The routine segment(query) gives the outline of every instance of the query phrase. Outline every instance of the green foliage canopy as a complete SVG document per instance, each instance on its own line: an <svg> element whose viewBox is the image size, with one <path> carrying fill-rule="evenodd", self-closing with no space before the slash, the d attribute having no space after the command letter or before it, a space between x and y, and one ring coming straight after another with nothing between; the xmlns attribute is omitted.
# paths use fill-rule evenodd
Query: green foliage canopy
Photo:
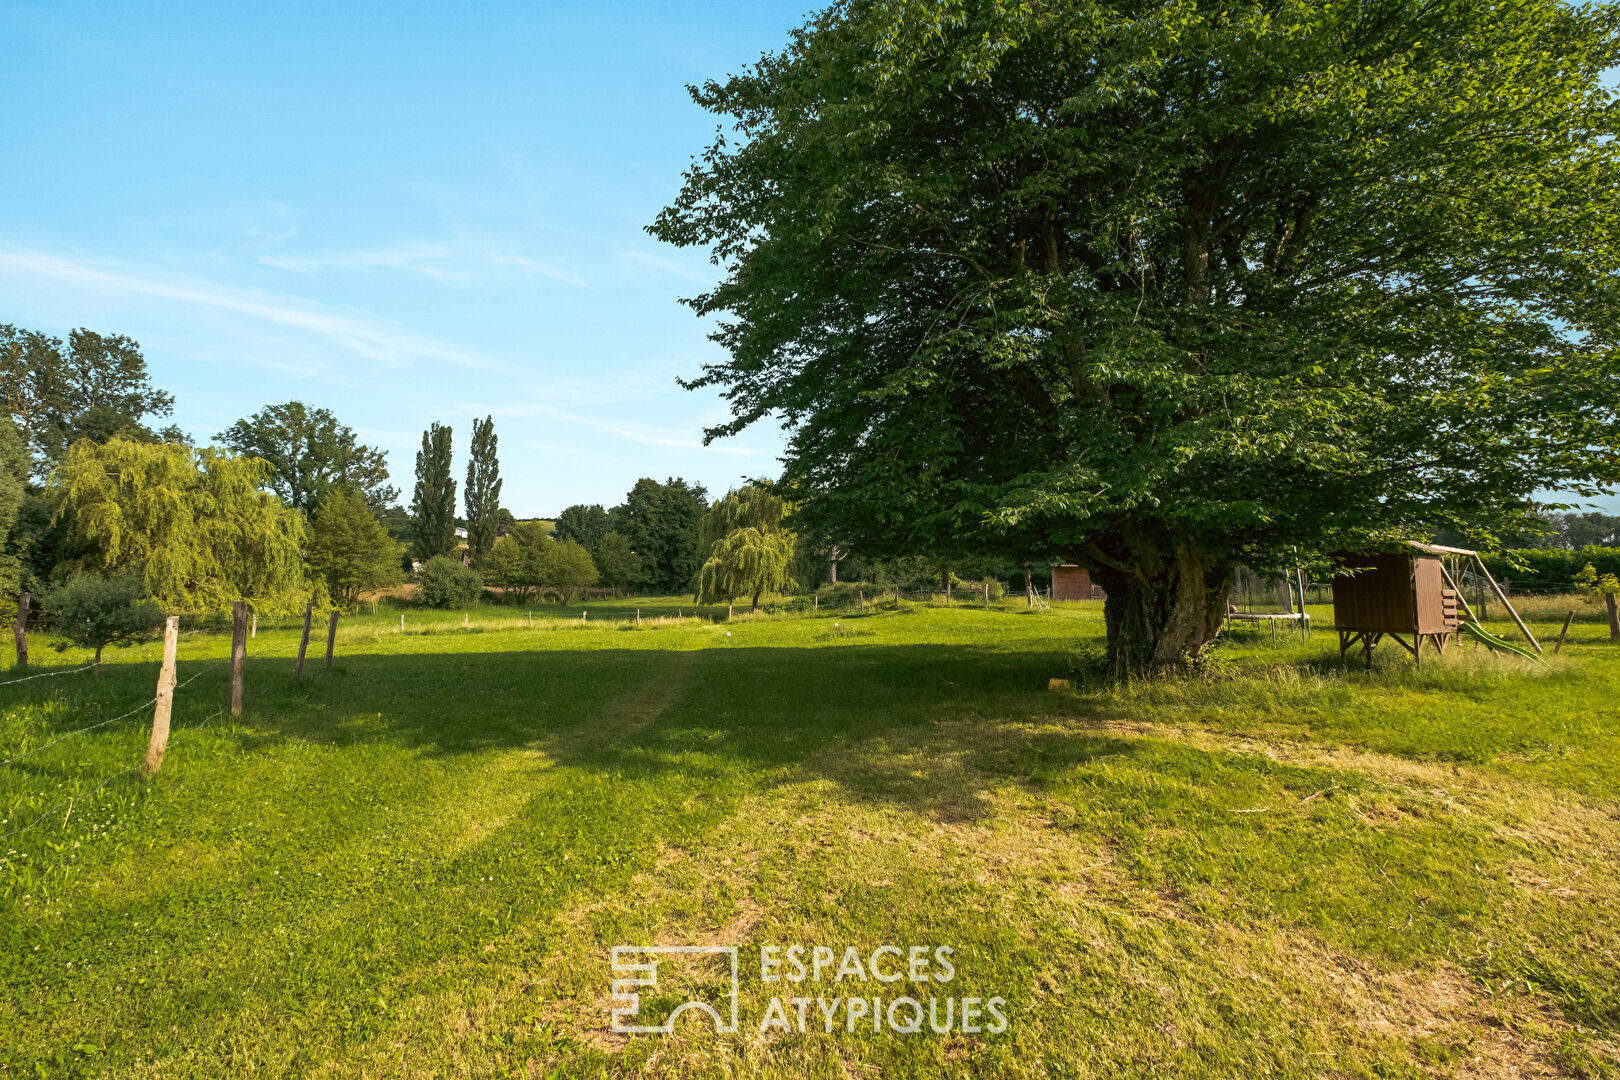
<svg viewBox="0 0 1620 1080"><path fill-rule="evenodd" d="M672 478L662 484L644 477L636 483L622 504L610 513L611 528L623 534L641 560L644 583L651 592L665 594L683 592L692 587L702 560L699 549L698 525L708 508L705 489L700 485L692 485L679 478Z"/></svg>
<svg viewBox="0 0 1620 1080"><path fill-rule="evenodd" d="M556 539L571 539L594 551L602 537L612 529L608 513L600 504L586 505L581 504L565 508L556 518L554 534Z"/></svg>
<svg viewBox="0 0 1620 1080"><path fill-rule="evenodd" d="M1620 479L1620 254L1618 110L1601 81L1620 44L1612 3L1302 0L1270 5L849 0L818 16L784 51L693 97L737 125L691 168L680 195L650 229L669 243L708 246L726 277L692 304L730 355L689 385L721 387L734 413L708 437L725 436L769 415L790 425L784 482L806 517L874 555L975 548L1078 558L1108 590L1109 651L1120 666L1171 664L1218 632L1232 565L1270 566L1309 553L1525 516L1543 487L1587 492Z"/></svg>
<svg viewBox="0 0 1620 1080"><path fill-rule="evenodd" d="M564 539L549 542L541 571L542 585L556 593L561 603L566 606L584 589L598 581L598 571L589 553L583 546L572 540Z"/></svg>
<svg viewBox="0 0 1620 1080"><path fill-rule="evenodd" d="M301 551L305 537L303 517L264 489L265 467L254 459L206 448L137 442L119 437L100 445L86 439L74 444L52 479L60 515L67 515L77 539L87 546L86 566L112 575L139 574L148 594L169 611L214 611L236 600L248 600L264 611L297 608L306 594Z"/></svg>
<svg viewBox="0 0 1620 1080"><path fill-rule="evenodd" d="M457 559L441 555L429 559L422 564L417 587L417 601L425 606L445 609L470 606L479 602L484 585L480 575Z"/></svg>
<svg viewBox="0 0 1620 1080"><path fill-rule="evenodd" d="M698 602L730 602L738 596L750 596L752 610L757 610L762 595L785 588L791 578L797 546L795 536L781 526L786 509L784 500L763 486L749 485L716 501L705 515L700 526L700 539L707 557L699 572Z"/></svg>
<svg viewBox="0 0 1620 1080"><path fill-rule="evenodd" d="M8 418L0 417L0 539L9 539L16 524L24 501L29 461L24 441L18 429ZM9 543L0 552L0 596L9 597L18 592L21 586L21 560Z"/></svg>
<svg viewBox="0 0 1620 1080"><path fill-rule="evenodd" d="M379 511L398 497L398 489L389 484L385 452L358 443L354 430L340 423L327 408L310 408L297 400L268 407L247 418L239 420L216 436L222 444L246 456L259 458L267 464L270 487L294 508L309 510L334 486L358 487L371 507Z"/></svg>
<svg viewBox="0 0 1620 1080"><path fill-rule="evenodd" d="M626 591L637 586L642 576L641 560L623 535L615 531L608 531L599 539L591 554L602 580L617 591Z"/></svg>
<svg viewBox="0 0 1620 1080"><path fill-rule="evenodd" d="M58 638L51 645L61 652L71 647L93 648L98 675L103 651L106 646L126 647L149 640L154 630L163 620L163 612L147 595L139 573L130 572L109 578L93 572L80 572L43 597L43 605L52 617Z"/></svg>
<svg viewBox="0 0 1620 1080"><path fill-rule="evenodd" d="M81 437L103 443L116 435L139 441L185 441L177 427L155 432L141 424L144 418L168 416L172 411L173 396L151 386L146 363L137 341L121 335L103 335L83 328L72 330L66 343L57 337L0 324L0 395L33 452L32 471L41 478L64 457L69 445Z"/></svg>
<svg viewBox="0 0 1620 1080"><path fill-rule="evenodd" d="M351 610L365 591L390 587L402 581L401 545L391 537L371 509L362 492L345 486L329 492L310 515L306 559L310 570L323 580L334 600Z"/></svg>

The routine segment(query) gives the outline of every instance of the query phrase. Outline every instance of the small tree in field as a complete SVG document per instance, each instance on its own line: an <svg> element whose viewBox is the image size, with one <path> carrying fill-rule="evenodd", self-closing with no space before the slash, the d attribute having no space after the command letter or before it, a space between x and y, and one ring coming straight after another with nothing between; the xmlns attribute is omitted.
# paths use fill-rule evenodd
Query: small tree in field
<svg viewBox="0 0 1620 1080"><path fill-rule="evenodd" d="M731 492L713 504L700 523L700 549L707 557L699 571L697 591L698 602L727 602L739 596L751 597L751 610L757 610L761 595L783 589L790 579L796 551L796 537L781 526L787 508L783 499L762 486L752 485Z"/></svg>
<svg viewBox="0 0 1620 1080"><path fill-rule="evenodd" d="M588 551L578 543L567 539L550 543L545 556L542 573L542 582L545 587L556 591L562 604L566 606L582 589L595 583L598 579L598 571Z"/></svg>
<svg viewBox="0 0 1620 1080"><path fill-rule="evenodd" d="M630 589L640 581L642 573L641 560L632 548L628 539L616 531L610 531L602 536L592 551L592 556L602 580L617 591Z"/></svg>
<svg viewBox="0 0 1620 1080"><path fill-rule="evenodd" d="M500 587L520 603L527 600L535 590L545 584L545 565L553 542L539 522L527 521L514 524L508 535L498 540L491 551L479 561L478 568L489 584Z"/></svg>
<svg viewBox="0 0 1620 1080"><path fill-rule="evenodd" d="M332 490L320 503L312 515L306 558L310 569L324 580L334 599L351 610L363 591L390 587L402 581L401 545L392 539L370 509L363 495L352 488Z"/></svg>
<svg viewBox="0 0 1620 1080"><path fill-rule="evenodd" d="M71 647L94 649L94 671L99 678L103 649L108 646L126 647L149 640L155 628L163 619L163 612L146 594L139 574L129 573L111 578L88 572L75 574L66 584L46 595L44 606L55 616L59 637L52 644L59 652Z"/></svg>
<svg viewBox="0 0 1620 1080"><path fill-rule="evenodd" d="M794 542L791 534L754 527L746 527L729 533L714 545L711 555L700 571L698 602L729 602L736 597L745 595L751 597L751 610L757 610L762 594L781 590L788 582L794 554Z"/></svg>

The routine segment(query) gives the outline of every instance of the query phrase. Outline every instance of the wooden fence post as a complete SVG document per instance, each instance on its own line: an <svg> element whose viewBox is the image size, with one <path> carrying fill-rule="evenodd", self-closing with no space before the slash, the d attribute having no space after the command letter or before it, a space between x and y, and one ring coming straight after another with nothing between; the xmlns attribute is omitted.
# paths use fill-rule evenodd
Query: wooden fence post
<svg viewBox="0 0 1620 1080"><path fill-rule="evenodd" d="M179 616L168 616L165 623L162 663L156 690L156 700L149 744L142 769L143 775L150 777L158 772L163 758L169 733L174 691L176 684L176 659Z"/></svg>
<svg viewBox="0 0 1620 1080"><path fill-rule="evenodd" d="M238 601L233 604L233 634L230 658L230 712L232 716L239 716L244 710L244 676L247 629L247 615L245 602Z"/></svg>
<svg viewBox="0 0 1620 1080"><path fill-rule="evenodd" d="M306 604L302 627L302 632L295 669L294 679L301 679L311 630L312 606L312 601Z"/></svg>
<svg viewBox="0 0 1620 1080"><path fill-rule="evenodd" d="M257 617L256 611L251 614L249 637L256 639Z"/></svg>
<svg viewBox="0 0 1620 1080"><path fill-rule="evenodd" d="M326 666L329 670L333 664L335 640L339 619L339 614L335 609L330 616L326 647Z"/></svg>
<svg viewBox="0 0 1620 1080"><path fill-rule="evenodd" d="M1555 656L1560 651L1561 647L1564 642L1567 631L1573 619L1574 611L1570 610L1566 616L1553 649Z"/></svg>
<svg viewBox="0 0 1620 1080"><path fill-rule="evenodd" d="M582 609L581 623L582 627L586 625L588 611Z"/></svg>
<svg viewBox="0 0 1620 1080"><path fill-rule="evenodd" d="M636 609L636 622L638 626L642 624L641 614L638 606Z"/></svg>
<svg viewBox="0 0 1620 1080"><path fill-rule="evenodd" d="M30 607L31 597L29 592L20 592L18 599L18 611L14 630L15 636L16 662L15 668L19 670L26 669L28 665L28 658L26 632L26 626Z"/></svg>
<svg viewBox="0 0 1620 1080"><path fill-rule="evenodd" d="M400 625L399 629L402 634L405 630L405 615L402 613L400 616Z"/></svg>
<svg viewBox="0 0 1620 1080"><path fill-rule="evenodd" d="M528 628L532 630L532 610L528 610L526 613Z"/></svg>

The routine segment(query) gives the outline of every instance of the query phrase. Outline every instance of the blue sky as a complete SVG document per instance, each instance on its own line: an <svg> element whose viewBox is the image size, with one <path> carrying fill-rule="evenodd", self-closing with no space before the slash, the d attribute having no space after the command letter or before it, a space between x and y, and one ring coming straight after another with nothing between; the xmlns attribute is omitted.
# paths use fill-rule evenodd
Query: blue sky
<svg viewBox="0 0 1620 1080"><path fill-rule="evenodd" d="M408 498L420 432L434 419L455 427L460 477L473 417L495 415L508 505L519 516L550 514L574 502L616 503L639 476L685 476L719 492L748 476L775 475L782 437L768 425L702 449L701 430L727 414L719 398L675 386L720 352L679 298L700 292L715 276L703 253L660 246L642 229L677 190L683 168L713 137L717 121L689 102L685 84L723 76L783 43L811 7L802 0L586 4L166 4L0 3L0 102L7 167L0 171L0 321L63 335L74 325L127 334L142 342L156 382L177 395L176 421L201 440L265 405L295 399L326 407L389 455L395 482Z"/></svg>
<svg viewBox="0 0 1620 1080"><path fill-rule="evenodd" d="M433 419L454 425L460 474L474 416L495 415L507 505L520 516L549 514L573 502L617 503L638 477L680 475L718 490L776 470L781 434L767 426L703 450L700 430L726 414L719 398L675 386L720 352L680 298L700 292L715 274L703 253L666 248L641 230L677 190L684 167L713 137L717 122L690 102L684 84L726 74L782 44L811 8L806 3L517 4L0 4L0 85L7 164L0 179L0 321L59 334L79 325L140 340L157 384L177 395L176 421L201 440L264 405L295 399L326 407L389 455L395 482L408 495L421 430Z"/></svg>

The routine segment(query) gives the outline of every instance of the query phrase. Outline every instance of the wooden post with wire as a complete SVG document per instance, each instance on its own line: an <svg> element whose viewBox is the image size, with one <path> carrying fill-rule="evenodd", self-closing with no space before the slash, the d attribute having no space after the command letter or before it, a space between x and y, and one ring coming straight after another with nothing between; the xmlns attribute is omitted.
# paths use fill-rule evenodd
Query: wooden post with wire
<svg viewBox="0 0 1620 1080"><path fill-rule="evenodd" d="M248 623L245 601L238 601L233 604L233 633L230 657L230 715L239 716L243 712L245 691L244 686L245 657Z"/></svg>
<svg viewBox="0 0 1620 1080"><path fill-rule="evenodd" d="M326 646L325 665L329 670L333 665L335 641L339 619L339 613L334 609L330 615Z"/></svg>
<svg viewBox="0 0 1620 1080"><path fill-rule="evenodd" d="M300 641L294 675L295 680L301 679L310 636L313 602L307 603L303 619L301 640Z"/></svg>
<svg viewBox="0 0 1620 1080"><path fill-rule="evenodd" d="M176 684L176 660L179 616L168 616L165 623L163 646L163 657L157 686L152 728L149 743L142 770L144 776L150 777L159 772L169 734L174 692Z"/></svg>
<svg viewBox="0 0 1620 1080"><path fill-rule="evenodd" d="M30 608L31 597L29 592L23 591L18 596L18 608L14 631L15 638L16 660L15 669L20 670L28 668L28 657L26 631L26 626Z"/></svg>

